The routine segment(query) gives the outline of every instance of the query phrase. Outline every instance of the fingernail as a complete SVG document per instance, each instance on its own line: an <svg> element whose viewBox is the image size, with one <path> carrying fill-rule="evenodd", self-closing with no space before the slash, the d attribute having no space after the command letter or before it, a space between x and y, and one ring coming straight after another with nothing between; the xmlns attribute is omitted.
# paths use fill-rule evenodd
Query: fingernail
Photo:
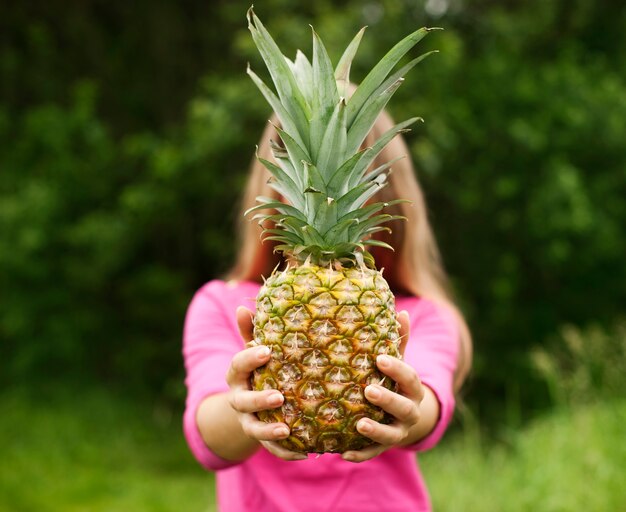
<svg viewBox="0 0 626 512"><path fill-rule="evenodd" d="M360 432L367 433L372 431L372 427L369 421L367 420L360 420L358 423L357 428Z"/></svg>
<svg viewBox="0 0 626 512"><path fill-rule="evenodd" d="M274 430L274 434L275 436L283 438L288 436L289 434L289 432L287 428L283 427L278 427Z"/></svg>
<svg viewBox="0 0 626 512"><path fill-rule="evenodd" d="M267 357L270 353L270 347L264 345L258 348L258 356L261 358Z"/></svg>
<svg viewBox="0 0 626 512"><path fill-rule="evenodd" d="M293 460L303 460L308 459L308 456L305 454L300 454L296 456L294 456Z"/></svg>
<svg viewBox="0 0 626 512"><path fill-rule="evenodd" d="M342 457L343 459L349 462L351 462L355 460L355 458L353 454L349 452L347 452L342 455Z"/></svg>
<svg viewBox="0 0 626 512"><path fill-rule="evenodd" d="M391 365L391 361L389 356L385 355L379 355L377 358L377 363L379 366L387 368Z"/></svg>
<svg viewBox="0 0 626 512"><path fill-rule="evenodd" d="M269 396L268 401L269 405L272 406L278 406L282 404L283 402L283 398L282 394L278 393L273 393L273 394Z"/></svg>
<svg viewBox="0 0 626 512"><path fill-rule="evenodd" d="M370 385L371 386L367 386L365 390L366 394L369 398L376 399L380 398L381 397L381 393L379 389L377 387Z"/></svg>

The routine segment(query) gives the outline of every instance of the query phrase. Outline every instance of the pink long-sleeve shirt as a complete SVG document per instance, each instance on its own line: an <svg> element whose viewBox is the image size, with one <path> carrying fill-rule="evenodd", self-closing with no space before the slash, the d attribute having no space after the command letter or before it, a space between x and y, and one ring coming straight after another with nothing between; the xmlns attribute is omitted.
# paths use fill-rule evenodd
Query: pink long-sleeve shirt
<svg viewBox="0 0 626 512"><path fill-rule="evenodd" d="M245 347L239 334L235 316L236 307L243 305L254 310L254 300L261 285L251 282L227 283L215 280L208 283L197 292L188 309L184 331L183 353L187 372L186 384L188 392L183 423L184 432L192 453L206 469L215 470L219 511L224 512L345 512L358 511L418 512L431 510L429 496L415 457L415 451L424 451L434 446L441 438L452 416L455 404L452 381L457 362L459 339L458 325L452 313L446 308L426 299L413 297L396 297L397 310L408 310L411 322L411 334L403 359L415 368L422 382L434 391L440 403L440 417L433 431L418 443L409 447L391 449L371 460L358 464L343 461L338 454L311 455L308 459L295 462L282 461L262 448L244 462L227 461L217 456L204 443L196 424L196 412L203 399L212 394L228 391L225 375L233 356Z"/></svg>

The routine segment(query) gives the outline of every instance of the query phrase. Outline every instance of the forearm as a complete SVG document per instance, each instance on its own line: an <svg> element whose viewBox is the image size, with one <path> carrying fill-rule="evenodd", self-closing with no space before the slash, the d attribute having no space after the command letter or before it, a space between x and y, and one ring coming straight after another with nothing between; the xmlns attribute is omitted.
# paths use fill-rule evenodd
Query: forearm
<svg viewBox="0 0 626 512"><path fill-rule="evenodd" d="M410 446L422 440L432 432L437 424L440 414L440 404L434 392L429 387L424 385L424 397L420 405L420 417L417 423L412 426L406 439L402 444L404 446Z"/></svg>
<svg viewBox="0 0 626 512"><path fill-rule="evenodd" d="M244 433L236 413L230 405L227 393L219 393L208 397L199 405L196 417L197 426L206 445L218 456L224 459L234 461L241 461L246 459L256 452L260 445L258 441L251 438Z"/></svg>

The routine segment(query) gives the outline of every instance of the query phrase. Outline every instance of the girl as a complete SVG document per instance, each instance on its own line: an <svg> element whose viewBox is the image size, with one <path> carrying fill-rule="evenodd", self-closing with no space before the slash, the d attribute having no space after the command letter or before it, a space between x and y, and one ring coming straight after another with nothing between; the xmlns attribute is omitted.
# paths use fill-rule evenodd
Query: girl
<svg viewBox="0 0 626 512"><path fill-rule="evenodd" d="M455 398L471 366L471 338L464 320L451 298L438 251L427 217L423 195L408 157L396 162L388 184L373 200L409 199L411 203L398 203L390 213L406 216L409 221L396 223L392 233L384 236L397 252L372 249L378 268L385 267L385 276L395 294L402 339L403 360L378 355L376 366L399 384L397 394L375 384L366 388L365 397L391 414L396 420L388 426L363 418L357 423L357 430L377 443L359 451L311 456L288 451L275 442L290 435L287 425L281 423L267 424L256 419L255 411L280 407L284 397L276 390L252 391L249 386L250 373L270 359L267 347L244 348L252 338L252 311L262 278L281 262L270 244L260 243L260 229L255 222L243 221L240 230L242 238L237 260L225 280L210 281L195 294L186 317L183 350L187 372L186 384L188 392L183 428L192 453L205 468L216 471L219 510L264 512L347 511L429 511L432 506L413 453L430 449L440 440L452 416ZM267 184L269 172L255 159L243 199L242 212L253 206L257 195L278 196ZM380 153L372 168L409 153L400 134ZM389 115L382 112L364 144L369 146L394 124ZM260 140L258 156L272 160L269 140L280 140L271 123Z"/></svg>

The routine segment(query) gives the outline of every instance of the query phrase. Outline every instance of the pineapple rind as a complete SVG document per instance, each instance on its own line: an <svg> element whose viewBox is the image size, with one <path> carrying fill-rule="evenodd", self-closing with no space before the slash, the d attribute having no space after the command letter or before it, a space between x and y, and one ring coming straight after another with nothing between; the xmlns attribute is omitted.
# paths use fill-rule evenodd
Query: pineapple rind
<svg viewBox="0 0 626 512"><path fill-rule="evenodd" d="M333 269L314 265L304 265L273 273L265 282L257 298L253 344L265 344L272 348L271 360L253 373L252 384L254 390L277 389L286 397L280 408L258 412L259 419L266 422L284 422L290 427L291 435L279 444L290 450L307 453L342 452L361 449L374 443L356 431L355 424L361 418L366 416L382 423L390 423L394 418L364 399L364 387L374 383L395 391L395 383L376 368L375 359L379 353L399 357L399 338L394 297L380 272L363 267Z"/></svg>

